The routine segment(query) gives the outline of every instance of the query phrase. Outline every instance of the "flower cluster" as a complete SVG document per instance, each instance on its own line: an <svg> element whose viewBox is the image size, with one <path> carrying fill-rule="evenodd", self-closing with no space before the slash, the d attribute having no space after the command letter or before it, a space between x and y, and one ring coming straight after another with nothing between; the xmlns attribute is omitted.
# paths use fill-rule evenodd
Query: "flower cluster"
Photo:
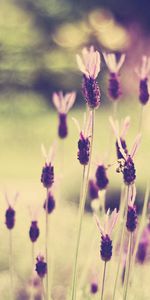
<svg viewBox="0 0 150 300"><path fill-rule="evenodd" d="M101 259L106 262L107 262L111 259L112 255L112 242L111 235L114 227L117 221L118 217L118 213L115 208L114 211L113 211L110 216L110 209L108 209L108 210L105 217L104 227L101 226L98 218L95 215L97 225L101 234L101 246L100 251Z"/></svg>
<svg viewBox="0 0 150 300"><path fill-rule="evenodd" d="M75 101L76 95L76 93L74 92L68 93L65 95L64 96L62 92L58 92L60 93L54 93L53 96L53 102L58 112L59 120L58 132L58 136L62 139L66 138L68 134L67 117L67 115L69 111L73 105Z"/></svg>
<svg viewBox="0 0 150 300"><path fill-rule="evenodd" d="M96 109L99 107L100 103L100 90L97 82L96 79L100 71L100 65L101 61L100 59L100 55L98 51L95 51L93 46L91 46L90 49L84 48L82 51L82 58L78 55L76 56L78 65L80 70L83 74L83 82L82 86L83 94L88 105L90 109Z"/></svg>

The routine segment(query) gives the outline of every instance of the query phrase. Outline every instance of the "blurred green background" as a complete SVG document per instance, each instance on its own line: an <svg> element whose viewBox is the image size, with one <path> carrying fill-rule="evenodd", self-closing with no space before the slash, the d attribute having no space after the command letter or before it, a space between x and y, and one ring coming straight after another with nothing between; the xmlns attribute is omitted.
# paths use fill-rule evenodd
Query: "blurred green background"
<svg viewBox="0 0 150 300"><path fill-rule="evenodd" d="M0 214L0 235L1 239L0 254L0 278L2 283L0 289L1 299L9 299L7 289L9 276L8 275L8 233L5 227L4 220L5 210L7 206L4 195L7 190L10 200L17 190L20 198L16 204L16 227L14 231L14 250L15 280L16 286L26 286L26 282L31 273L31 245L29 240L28 233L31 218L28 207L32 206L33 210L40 205L39 220L41 235L36 247L36 253L43 250L44 234L44 213L41 208L45 197L45 192L40 182L41 171L44 161L41 152L41 142L48 148L57 137L57 114L52 105L52 92L59 90L68 91L77 90L77 98L76 105L68 115L69 137L63 142L58 140L55 161L56 183L54 189L57 210L52 217L52 242L55 254L54 262L54 284L53 293L57 294L56 300L65 299L65 288L70 283L73 253L77 207L82 173L82 169L77 160L77 149L78 133L72 120L72 116L82 121L85 104L81 92L81 75L76 64L75 54L80 52L82 47L94 44L100 52L104 51L127 52L126 62L121 72L121 82L123 93L118 109L118 115L119 121L127 115L131 115L131 127L127 136L127 143L130 149L138 130L140 111L140 105L138 101L138 80L133 69L140 64L142 54L149 54L150 6L149 1L94 1L40 0L34 1L12 0L1 0L0 19L0 147L0 201L1 205ZM99 78L99 82L102 94L100 107L96 114L96 126L92 172L94 172L97 162L105 157L109 144L110 128L107 118L113 113L113 107L107 95L107 69L102 58L102 68ZM150 132L149 120L150 108L149 103L144 109L144 115L142 143L136 158L138 201L142 205L144 191L150 176L149 164ZM115 172L116 165L109 169L110 183L107 194L107 200L117 204L123 178ZM87 236L93 230L93 221L90 214L87 214L84 222L81 261L84 266L85 250L91 244ZM99 238L96 231L96 246L93 253L95 264L98 257ZM112 144L112 150L111 161L115 160L115 150ZM136 289L133 294L135 296L140 295L140 290ZM147 300L148 288L145 298L136 298ZM68 251L69 257L64 254ZM86 208L89 212L89 204ZM64 160L62 165L62 155ZM62 286L62 276L64 281Z"/></svg>

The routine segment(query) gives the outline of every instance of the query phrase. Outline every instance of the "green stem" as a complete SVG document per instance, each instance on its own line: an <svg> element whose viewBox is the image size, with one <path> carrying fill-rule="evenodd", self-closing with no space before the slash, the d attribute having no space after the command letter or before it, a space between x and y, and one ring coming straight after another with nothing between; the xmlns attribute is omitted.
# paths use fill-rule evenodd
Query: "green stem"
<svg viewBox="0 0 150 300"><path fill-rule="evenodd" d="M103 278L102 285L101 298L99 299L103 300L104 292L105 281L106 269L106 262L105 260L104 265Z"/></svg>
<svg viewBox="0 0 150 300"><path fill-rule="evenodd" d="M11 299L13 300L14 298L13 282L13 254L12 239L12 232L13 231L9 230L9 264L10 280L10 291Z"/></svg>
<svg viewBox="0 0 150 300"><path fill-rule="evenodd" d="M113 295L113 300L115 300L116 292L117 285L119 274L121 262L123 247L124 238L125 230L125 225L127 214L128 201L130 186L128 186L127 189L127 194L126 201L124 205L123 214L123 222L121 232L121 238L120 245L119 254L119 258L118 262L117 271L116 275L114 288Z"/></svg>
<svg viewBox="0 0 150 300"><path fill-rule="evenodd" d="M139 119L138 130L139 134L142 130L143 116L143 112L144 108L143 105L139 105L141 106L140 109Z"/></svg>
<svg viewBox="0 0 150 300"><path fill-rule="evenodd" d="M130 274L131 261L132 257L132 239L133 237L131 232L129 238L129 243L128 248L129 248L128 252L128 256L126 260L126 269L127 267L125 274L125 282L124 293L123 300L126 300L127 298L128 287ZM128 265L127 263L128 260Z"/></svg>
<svg viewBox="0 0 150 300"><path fill-rule="evenodd" d="M46 223L45 226L46 224L45 235L45 252L46 256L47 268L46 283L46 299L49 300L50 291L49 290L49 251L48 247L49 241L49 226L48 211L48 190L47 188L46 204L46 212L45 219Z"/></svg>
<svg viewBox="0 0 150 300"><path fill-rule="evenodd" d="M74 300L76 299L76 291L77 275L78 257L79 253L79 249L81 234L82 225L84 210L86 198L87 193L89 176L91 163L92 150L93 146L94 127L95 117L95 112L96 111L92 110L92 131L91 135L90 152L89 162L87 166L84 166L83 171L83 175L81 189L79 206L78 219L77 236L75 252L74 264L73 273L72 289L71 294L71 299Z"/></svg>
<svg viewBox="0 0 150 300"><path fill-rule="evenodd" d="M32 242L32 265L34 271L34 242Z"/></svg>

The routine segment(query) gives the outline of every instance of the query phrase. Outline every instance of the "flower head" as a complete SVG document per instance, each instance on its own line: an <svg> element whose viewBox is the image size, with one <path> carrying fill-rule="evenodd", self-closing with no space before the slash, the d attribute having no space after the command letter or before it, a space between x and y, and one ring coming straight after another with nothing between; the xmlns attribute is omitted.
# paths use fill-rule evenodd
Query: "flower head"
<svg viewBox="0 0 150 300"><path fill-rule="evenodd" d="M43 206L46 211L47 208L48 214L52 213L52 212L55 208L55 201L51 191L49 191L47 197L47 198L44 203L44 206Z"/></svg>
<svg viewBox="0 0 150 300"><path fill-rule="evenodd" d="M44 260L44 257L39 255L36 259L37 260L36 265L36 269L35 269L37 273L40 278L44 278L47 273L47 264Z"/></svg>
<svg viewBox="0 0 150 300"><path fill-rule="evenodd" d="M8 207L5 213L5 221L6 227L10 230L12 230L14 228L15 224L15 217L16 213L14 207L14 205L17 199L19 194L17 192L14 197L11 201L8 199L8 195L6 194L5 193L5 198L7 202L8 206Z"/></svg>
<svg viewBox="0 0 150 300"><path fill-rule="evenodd" d="M136 137L131 150L129 153L126 148L125 146L124 148L124 143L121 142L121 140L119 132L119 127L118 122L114 123L110 117L110 122L114 130L115 135L117 140L117 146L120 153L119 156L122 157L118 160L119 166L119 168L117 168L117 172L121 172L123 173L123 177L125 184L129 185L133 184L136 178L136 172L133 159L139 147L141 139L141 134L138 134Z"/></svg>
<svg viewBox="0 0 150 300"><path fill-rule="evenodd" d="M85 47L82 51L82 59L78 54L76 57L79 68L83 74L83 81L82 88L83 94L88 105L90 109L96 109L99 107L100 103L100 90L97 82L96 79L100 70L100 55L98 51L95 51L93 46L91 46L89 50Z"/></svg>
<svg viewBox="0 0 150 300"><path fill-rule="evenodd" d="M135 69L135 71L138 76L140 80L139 85L139 99L141 103L142 104L144 105L148 102L149 98L148 80L148 79L150 72L150 57L144 56L142 58L142 63L140 67Z"/></svg>
<svg viewBox="0 0 150 300"><path fill-rule="evenodd" d="M45 149L44 145L41 146L42 152L45 159L45 165L42 170L41 178L41 182L42 182L44 187L48 189L49 188L51 187L54 181L54 168L52 164L53 163L54 155L55 144L53 144L53 145L50 149L48 155Z"/></svg>
<svg viewBox="0 0 150 300"><path fill-rule="evenodd" d="M99 164L97 168L95 176L96 176L96 185L98 186L99 190L103 190L106 189L109 182L109 180L107 176L106 169L106 168L103 164Z"/></svg>
<svg viewBox="0 0 150 300"><path fill-rule="evenodd" d="M137 219L136 206L134 205L136 194L135 184L132 188L130 193L129 194L128 204L127 215L126 226L128 231L130 232L134 232L136 228L137 224Z"/></svg>
<svg viewBox="0 0 150 300"><path fill-rule="evenodd" d="M38 221L36 220L32 221L31 222L31 223L29 231L29 235L31 242L34 242L32 243L36 242L39 236L40 232L38 225Z"/></svg>
<svg viewBox="0 0 150 300"><path fill-rule="evenodd" d="M73 118L74 121L78 129L80 136L80 138L78 142L78 159L81 165L87 165L89 161L90 151L90 141L91 131L92 119L92 115L91 111L87 117L86 118L84 114L84 119L83 128L81 131L79 123L76 119Z"/></svg>
<svg viewBox="0 0 150 300"><path fill-rule="evenodd" d="M95 216L97 225L99 230L101 234L101 244L100 253L102 260L104 260L106 262L110 260L112 256L112 244L111 235L114 227L116 223L118 218L118 214L116 209L115 208L111 215L110 214L110 209L108 209L108 210L105 217L104 227L102 227L99 221L99 220L95 214Z"/></svg>
<svg viewBox="0 0 150 300"><path fill-rule="evenodd" d="M104 58L108 68L110 72L109 77L109 85L108 90L110 97L114 100L120 99L119 98L121 94L120 84L118 75L119 71L123 64L125 59L125 54L122 54L119 61L117 61L115 54L111 53L109 54L103 53Z"/></svg>

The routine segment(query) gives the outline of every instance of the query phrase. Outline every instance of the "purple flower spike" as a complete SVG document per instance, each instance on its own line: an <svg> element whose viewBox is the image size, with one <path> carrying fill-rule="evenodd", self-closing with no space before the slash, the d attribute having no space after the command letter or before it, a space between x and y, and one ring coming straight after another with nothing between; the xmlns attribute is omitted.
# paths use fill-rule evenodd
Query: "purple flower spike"
<svg viewBox="0 0 150 300"><path fill-rule="evenodd" d="M98 197L98 187L95 182L95 181L91 179L90 181L89 179L89 195L91 200L97 199Z"/></svg>
<svg viewBox="0 0 150 300"><path fill-rule="evenodd" d="M49 154L47 154L44 146L42 144L42 152L45 159L46 160L45 165L42 170L41 178L41 182L42 182L44 187L48 189L53 186L54 180L54 168L52 164L53 157L54 153L54 146L50 149Z"/></svg>
<svg viewBox="0 0 150 300"><path fill-rule="evenodd" d="M90 143L89 138L85 138L81 133L80 138L78 142L78 159L80 163L80 164L85 165L87 165L89 161L90 149Z"/></svg>
<svg viewBox="0 0 150 300"><path fill-rule="evenodd" d="M52 185L54 181L54 168L50 163L48 166L46 163L42 170L41 178L41 182L42 182L44 187L46 188L50 188Z"/></svg>
<svg viewBox="0 0 150 300"><path fill-rule="evenodd" d="M143 264L146 258L148 245L147 241L140 241L140 242L138 246L137 255L136 253L136 258L139 263Z"/></svg>
<svg viewBox="0 0 150 300"><path fill-rule="evenodd" d="M5 215L5 219L6 217L5 223L8 229L10 230L14 228L15 222L15 214L16 214L14 209L13 209L10 205L6 211Z"/></svg>
<svg viewBox="0 0 150 300"><path fill-rule="evenodd" d="M101 241L101 247L100 252L102 260L106 262L110 260L112 256L112 241L108 235L104 236L102 234Z"/></svg>
<svg viewBox="0 0 150 300"><path fill-rule="evenodd" d="M40 278L44 278L47 273L47 264L44 260L44 257L43 256L39 256L35 259L37 260L36 267L35 269L37 273Z"/></svg>
<svg viewBox="0 0 150 300"><path fill-rule="evenodd" d="M91 285L90 289L91 293L92 294L96 294L98 290L98 284L96 282L92 282Z"/></svg>
<svg viewBox="0 0 150 300"><path fill-rule="evenodd" d="M127 215L126 226L128 231L130 232L134 232L137 226L137 219L136 206L134 205L136 194L136 190L135 185L134 185L132 190L130 194L129 193L128 206Z"/></svg>
<svg viewBox="0 0 150 300"><path fill-rule="evenodd" d="M127 217L126 226L128 230L128 231L133 232L135 231L137 224L137 218L136 207L134 206L132 207L128 206Z"/></svg>
<svg viewBox="0 0 150 300"><path fill-rule="evenodd" d="M60 93L54 93L53 96L53 102L58 112L59 120L58 132L58 136L62 139L66 138L68 134L67 119L67 115L69 111L73 105L75 101L76 97L76 93L74 92L68 93L65 95L64 96L62 92L58 92Z"/></svg>
<svg viewBox="0 0 150 300"><path fill-rule="evenodd" d="M117 61L115 54L111 53L109 54L103 53L104 59L108 68L110 73L109 74L110 78L109 79L109 85L108 89L109 93L111 99L115 101L118 100L121 94L120 84L119 79L119 73L120 69L122 66L125 60L125 56L126 55L122 54L119 61Z"/></svg>
<svg viewBox="0 0 150 300"><path fill-rule="evenodd" d="M55 208L55 201L53 196L51 192L48 193L48 198L45 200L44 205L45 206L43 206L46 211L46 206L47 208L48 214L52 213L52 212Z"/></svg>
<svg viewBox="0 0 150 300"><path fill-rule="evenodd" d="M75 123L79 132L80 136L78 143L78 150L77 157L81 165L86 165L89 163L90 153L90 139L91 135L92 119L92 112L90 111L88 116L85 117L85 114L84 117L83 129L81 130L79 123L74 117L73 120Z"/></svg>
<svg viewBox="0 0 150 300"><path fill-rule="evenodd" d="M63 138L67 137L68 133L67 122L67 115L65 114L61 114L63 113L59 114L59 122L58 133L59 137L63 139Z"/></svg>
<svg viewBox="0 0 150 300"><path fill-rule="evenodd" d="M149 99L149 95L148 82L148 78L150 71L150 57L144 56L142 58L142 63L140 67L135 69L135 71L139 78L140 79L139 84L139 99L142 105L146 105Z"/></svg>
<svg viewBox="0 0 150 300"><path fill-rule="evenodd" d="M124 182L126 185L130 185L134 183L136 178L136 172L133 160L132 160L131 156L128 156L128 157L124 164L123 172L123 176Z"/></svg>
<svg viewBox="0 0 150 300"><path fill-rule="evenodd" d="M104 165L100 165L97 167L96 174L96 185L98 186L99 190L103 190L106 189L109 182L106 172L106 169Z"/></svg>
<svg viewBox="0 0 150 300"><path fill-rule="evenodd" d="M140 85L139 89L140 89L139 99L142 105L143 103L143 105L147 104L147 103L149 99L148 83L147 81L149 80L146 78L145 79L141 79L140 81Z"/></svg>
<svg viewBox="0 0 150 300"><path fill-rule="evenodd" d="M96 79L100 70L100 65L101 61L100 59L100 55L98 51L95 51L93 46L91 46L89 50L85 47L82 51L82 58L78 55L76 56L77 60L77 63L80 70L83 74L83 82L82 86L83 94L88 105L90 109L96 109L99 107L100 103L100 90L97 82Z"/></svg>
<svg viewBox="0 0 150 300"><path fill-rule="evenodd" d="M109 84L108 90L109 92L110 97L114 100L117 100L120 96L121 95L120 86L118 75L114 73L110 73Z"/></svg>
<svg viewBox="0 0 150 300"><path fill-rule="evenodd" d="M82 91L86 101L88 105L91 109L98 108L100 104L100 90L98 84L96 80L92 78L87 78L84 74L83 76Z"/></svg>
<svg viewBox="0 0 150 300"><path fill-rule="evenodd" d="M101 226L99 220L95 214L95 216L97 225L101 234L101 242L100 251L101 259L106 262L107 262L111 259L112 255L112 241L111 237L112 231L116 223L118 218L118 214L115 208L111 215L110 214L110 209L109 209L106 214L105 219L104 227Z"/></svg>
<svg viewBox="0 0 150 300"><path fill-rule="evenodd" d="M33 243L36 242L37 238L38 239L40 232L37 221L32 221L31 224L30 228L29 233L30 238Z"/></svg>

